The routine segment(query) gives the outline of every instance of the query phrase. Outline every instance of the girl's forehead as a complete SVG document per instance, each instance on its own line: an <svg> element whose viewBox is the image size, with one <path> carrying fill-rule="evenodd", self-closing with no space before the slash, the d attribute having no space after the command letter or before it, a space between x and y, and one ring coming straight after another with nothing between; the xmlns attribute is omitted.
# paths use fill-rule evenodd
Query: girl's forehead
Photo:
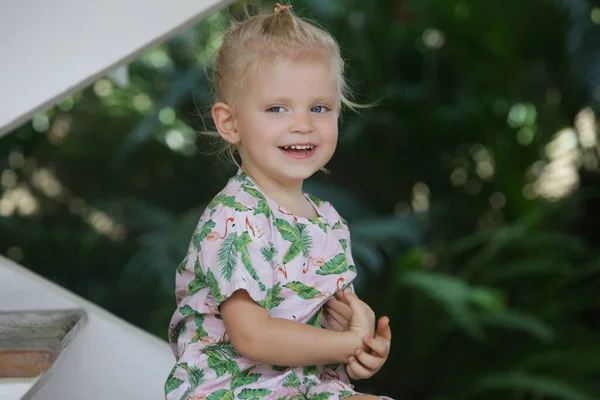
<svg viewBox="0 0 600 400"><path fill-rule="evenodd" d="M266 63L261 65L257 65L250 79L254 87L260 91L269 91L286 87L290 89L299 90L313 86L319 88L323 91L335 91L337 88L337 79L330 63L324 62L320 60L314 60L306 59L304 60L283 60L276 63Z"/></svg>

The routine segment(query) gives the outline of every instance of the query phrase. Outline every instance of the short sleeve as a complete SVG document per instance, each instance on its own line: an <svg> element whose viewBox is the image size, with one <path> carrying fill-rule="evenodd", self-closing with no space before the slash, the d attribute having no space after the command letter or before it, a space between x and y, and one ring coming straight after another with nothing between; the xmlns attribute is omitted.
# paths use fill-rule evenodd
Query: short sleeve
<svg viewBox="0 0 600 400"><path fill-rule="evenodd" d="M335 233L338 238L346 256L348 264L354 268L355 268L355 265L352 254L351 240L351 236L347 221L344 219L330 203L326 203L325 207L326 207L328 218Z"/></svg>
<svg viewBox="0 0 600 400"><path fill-rule="evenodd" d="M263 306L270 295L273 284L273 269L268 258L270 243L270 230L266 220L256 218L251 211L239 211L234 207L220 204L208 215L200 233L200 249L198 255L200 269L196 273L204 274L204 279L209 288L210 294L214 297L217 307L239 289L245 290L254 301Z"/></svg>

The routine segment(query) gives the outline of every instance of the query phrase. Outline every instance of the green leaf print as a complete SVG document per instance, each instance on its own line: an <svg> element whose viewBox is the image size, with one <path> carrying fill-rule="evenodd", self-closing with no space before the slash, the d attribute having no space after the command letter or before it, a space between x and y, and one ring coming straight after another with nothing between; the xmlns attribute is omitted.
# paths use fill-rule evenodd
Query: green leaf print
<svg viewBox="0 0 600 400"><path fill-rule="evenodd" d="M261 248L261 253L266 262L272 262L272 261L274 257L277 253L277 250L272 242L271 244L270 242L269 246L265 246Z"/></svg>
<svg viewBox="0 0 600 400"><path fill-rule="evenodd" d="M328 364L324 366L326 367L325 368L335 371L336 370L340 367L341 364Z"/></svg>
<svg viewBox="0 0 600 400"><path fill-rule="evenodd" d="M234 395L232 391L224 390L226 389L223 389L216 391L211 394L208 396L208 400L235 400Z"/></svg>
<svg viewBox="0 0 600 400"><path fill-rule="evenodd" d="M215 196L208 205L207 208L209 210L214 208L218 205L222 203L223 200L227 197L225 194L221 193Z"/></svg>
<svg viewBox="0 0 600 400"><path fill-rule="evenodd" d="M252 238L251 238L249 233L247 232L243 232L236 240L235 244L238 251L245 247L252 242Z"/></svg>
<svg viewBox="0 0 600 400"><path fill-rule="evenodd" d="M257 189L252 187L248 187L247 185L242 185L241 187L245 192L258 199L265 199L264 195L258 190Z"/></svg>
<svg viewBox="0 0 600 400"><path fill-rule="evenodd" d="M209 286L206 280L206 277L201 267L198 259L197 258L194 266L195 278L188 286L189 295L192 295L196 293L200 290Z"/></svg>
<svg viewBox="0 0 600 400"><path fill-rule="evenodd" d="M181 275L183 271L184 270L185 270L187 262L187 258L186 258L177 266L176 271L179 275Z"/></svg>
<svg viewBox="0 0 600 400"><path fill-rule="evenodd" d="M208 285L210 289L210 292L214 297L217 303L218 304L219 304L225 300L225 297L220 293L220 289L219 288L218 283L214 275L210 269L208 269L207 272L206 276Z"/></svg>
<svg viewBox="0 0 600 400"><path fill-rule="evenodd" d="M343 226L341 222L339 221L335 223L332 227L332 229L336 230L343 229Z"/></svg>
<svg viewBox="0 0 600 400"><path fill-rule="evenodd" d="M323 308L320 308L307 322L307 324L313 326L321 328L321 321L323 312Z"/></svg>
<svg viewBox="0 0 600 400"><path fill-rule="evenodd" d="M262 374L256 374L250 373L254 367L251 367L233 378L231 382L231 390L238 388L257 382L261 375Z"/></svg>
<svg viewBox="0 0 600 400"><path fill-rule="evenodd" d="M339 242L344 251L348 250L347 249L347 240L345 239L341 239Z"/></svg>
<svg viewBox="0 0 600 400"><path fill-rule="evenodd" d="M169 338L171 343L177 343L179 336L187 332L187 328L185 323L186 321L185 320L181 320L172 330L171 334Z"/></svg>
<svg viewBox="0 0 600 400"><path fill-rule="evenodd" d="M197 327L197 329L190 341L190 343L194 343L198 342L200 338L203 338L208 336L208 335L203 326L204 321L204 317L202 314L198 314L195 319L195 323Z"/></svg>
<svg viewBox="0 0 600 400"><path fill-rule="evenodd" d="M238 398L246 400L259 400L271 394L272 392L271 390L267 389L244 389L239 393Z"/></svg>
<svg viewBox="0 0 600 400"><path fill-rule="evenodd" d="M208 285L205 280L206 279L201 279L197 278L195 279L189 283L188 287L188 291L190 296L207 287L208 287Z"/></svg>
<svg viewBox="0 0 600 400"><path fill-rule="evenodd" d="M171 379L173 378L176 371L179 365L177 363L171 370L168 376L167 380Z"/></svg>
<svg viewBox="0 0 600 400"><path fill-rule="evenodd" d="M297 387L301 386L301 383L297 375L293 370L292 373L287 376L286 379L283 384L283 387Z"/></svg>
<svg viewBox="0 0 600 400"><path fill-rule="evenodd" d="M195 316L199 314L198 312L188 305L186 305L182 307L181 306L179 310L182 315L189 316Z"/></svg>
<svg viewBox="0 0 600 400"><path fill-rule="evenodd" d="M328 228L328 225L320 220L319 218L309 218L308 220L314 224L315 224L318 226L326 233Z"/></svg>
<svg viewBox="0 0 600 400"><path fill-rule="evenodd" d="M284 257L283 262L285 265L291 261L302 252L302 243L301 239L300 234L296 228L286 221L278 218L274 222L275 226L281 234L283 239L292 243Z"/></svg>
<svg viewBox="0 0 600 400"><path fill-rule="evenodd" d="M272 369L275 371L282 372L288 369L290 367L286 366L272 365L271 368Z"/></svg>
<svg viewBox="0 0 600 400"><path fill-rule="evenodd" d="M205 347L201 352L208 356L212 355L211 354L224 359L236 359L242 356L237 352L233 346L230 341L225 341L220 343L213 345Z"/></svg>
<svg viewBox="0 0 600 400"><path fill-rule="evenodd" d="M310 397L310 400L325 400L329 399L329 397L333 396L333 393L327 392L321 392L323 393L318 393Z"/></svg>
<svg viewBox="0 0 600 400"><path fill-rule="evenodd" d="M233 180L249 186L254 186L254 185L246 173L242 172L239 174L235 175L230 179L234 179Z"/></svg>
<svg viewBox="0 0 600 400"><path fill-rule="evenodd" d="M213 220L209 220L203 224L202 228L199 233L194 234L193 239L194 246L197 251L200 251L201 247L201 243L208 235L214 228L216 224Z"/></svg>
<svg viewBox="0 0 600 400"><path fill-rule="evenodd" d="M308 286L303 283L299 281L294 281L287 283L284 287L288 288L297 293L302 299L309 300L321 294L322 293L312 286Z"/></svg>
<svg viewBox="0 0 600 400"><path fill-rule="evenodd" d="M314 376L318 376L319 372L319 370L317 366L315 365L311 366L304 366L303 369L303 375L306 376L310 376L310 375Z"/></svg>
<svg viewBox="0 0 600 400"><path fill-rule="evenodd" d="M236 201L234 196L226 196L221 202L224 206L235 209L237 211L248 211L249 209L248 207L243 204Z"/></svg>
<svg viewBox="0 0 600 400"><path fill-rule="evenodd" d="M257 282L259 286L262 291L266 290L266 287L265 287L252 264L248 251L247 246L252 240L248 232L244 232L236 241L236 249L240 252L240 256L242 263L248 272L251 277Z"/></svg>
<svg viewBox="0 0 600 400"><path fill-rule="evenodd" d="M173 391L180 387L183 383L184 381L180 379L173 377L167 380L165 384L165 393L168 394Z"/></svg>
<svg viewBox="0 0 600 400"><path fill-rule="evenodd" d="M281 290L280 282L279 282L267 290L267 294L264 300L257 303L265 308L269 310L273 309L280 305L285 299L284 298L276 297L280 294Z"/></svg>
<svg viewBox="0 0 600 400"><path fill-rule="evenodd" d="M208 358L208 366L213 369L218 377L220 377L226 374L233 375L237 374L239 371L239 367L237 363L233 360L229 359L223 359L219 357L213 353L211 353Z"/></svg>
<svg viewBox="0 0 600 400"><path fill-rule="evenodd" d="M323 201L311 194L307 194L309 198L310 198L313 203L319 207L321 206L322 202Z"/></svg>
<svg viewBox="0 0 600 400"><path fill-rule="evenodd" d="M297 224L293 225L282 219L275 219L274 224L282 236L284 240L291 242L291 246L290 247L284 256L283 263L287 264L295 258L302 252L306 256L308 256L309 250L312 245L312 239L305 224Z"/></svg>
<svg viewBox="0 0 600 400"><path fill-rule="evenodd" d="M204 371L199 368L196 366L192 365L189 369L188 373L189 375L189 381L191 386L195 388L196 387L200 386L201 384L205 382Z"/></svg>
<svg viewBox="0 0 600 400"><path fill-rule="evenodd" d="M254 209L253 211L253 215L255 215L264 214L266 218L271 218L273 215L270 207L265 199L260 199L262 200L259 200L257 205Z"/></svg>
<svg viewBox="0 0 600 400"><path fill-rule="evenodd" d="M218 252L217 257L217 261L219 266L221 277L229 281L235 268L236 262L237 252L235 244L237 237L237 233L234 232L227 235L222 244Z"/></svg>
<svg viewBox="0 0 600 400"><path fill-rule="evenodd" d="M350 271L357 273L357 269L356 266L351 264L352 265L348 265L350 266L348 267Z"/></svg>
<svg viewBox="0 0 600 400"><path fill-rule="evenodd" d="M312 248L312 237L309 230L305 224L296 224L297 229L300 234L300 238L302 243L302 251L307 259L310 255L310 248Z"/></svg>
<svg viewBox="0 0 600 400"><path fill-rule="evenodd" d="M349 270L346 257L344 253L339 253L333 258L322 266L320 268L316 273L319 275L323 275L340 274L345 272Z"/></svg>
<svg viewBox="0 0 600 400"><path fill-rule="evenodd" d="M214 345L206 347L200 351L208 356L208 360L207 362L208 366L214 370L218 377L220 377L226 374L235 375L239 373L239 366L235 360L241 356L234 348L230 341L228 341Z"/></svg>
<svg viewBox="0 0 600 400"><path fill-rule="evenodd" d="M187 367L185 368L189 375L189 379L190 385L181 397L183 399L187 399L188 395L192 393L196 387L200 385L205 382L204 372L196 366L191 366L188 371Z"/></svg>
<svg viewBox="0 0 600 400"><path fill-rule="evenodd" d="M343 390L341 391L340 392L340 398L344 398L352 396L354 396L354 393L350 391L347 391Z"/></svg>

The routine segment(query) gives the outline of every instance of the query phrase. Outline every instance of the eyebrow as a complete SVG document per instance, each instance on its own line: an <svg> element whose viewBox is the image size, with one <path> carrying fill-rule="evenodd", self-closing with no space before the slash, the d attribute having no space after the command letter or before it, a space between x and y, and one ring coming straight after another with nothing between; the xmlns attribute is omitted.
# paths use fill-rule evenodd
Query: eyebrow
<svg viewBox="0 0 600 400"><path fill-rule="evenodd" d="M276 103L291 103L293 99L286 97L281 97L277 96L279 97L270 98L266 98L260 99L261 103L275 104ZM315 97L311 103L335 103L335 97L327 96L323 96L319 97Z"/></svg>

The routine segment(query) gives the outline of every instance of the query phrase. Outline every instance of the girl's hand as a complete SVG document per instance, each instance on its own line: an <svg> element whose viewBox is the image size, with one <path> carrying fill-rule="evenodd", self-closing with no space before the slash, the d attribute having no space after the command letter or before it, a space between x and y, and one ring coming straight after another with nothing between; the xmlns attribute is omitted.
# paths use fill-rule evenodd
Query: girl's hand
<svg viewBox="0 0 600 400"><path fill-rule="evenodd" d="M351 357L349 363L346 367L346 371L351 379L356 380L369 378L379 371L386 361L390 351L392 334L389 325L389 318L383 317L378 320L378 327L374 337L365 338L364 342L369 348L368 353L360 349L356 351L356 357Z"/></svg>
<svg viewBox="0 0 600 400"><path fill-rule="evenodd" d="M349 291L345 291L344 296L352 312L351 319L350 319L348 331L358 336L363 342L363 338L374 335L375 315L373 311L366 303L362 301L353 293ZM363 343L363 347L366 351L369 349L367 345Z"/></svg>
<svg viewBox="0 0 600 400"><path fill-rule="evenodd" d="M336 331L347 331L350 325L350 321L352 317L352 310L345 299L343 291L338 291L335 298L332 298L325 303L324 308L324 316L326 322L330 328Z"/></svg>

